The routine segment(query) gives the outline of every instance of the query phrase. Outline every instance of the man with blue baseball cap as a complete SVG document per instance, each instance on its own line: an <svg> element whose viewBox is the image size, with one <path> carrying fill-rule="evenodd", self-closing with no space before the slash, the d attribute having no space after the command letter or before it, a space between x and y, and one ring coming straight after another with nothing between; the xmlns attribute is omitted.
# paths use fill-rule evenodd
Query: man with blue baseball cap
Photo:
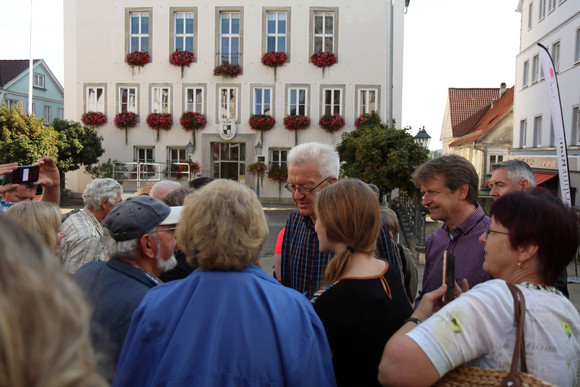
<svg viewBox="0 0 580 387"><path fill-rule="evenodd" d="M81 267L74 275L74 279L83 290L89 302L94 308L91 324L93 342L97 351L106 356L99 363L99 372L110 381L113 376L118 357L133 313L149 289L163 282L158 277L161 273L174 267L177 262L173 254L175 245L175 231L182 207L170 207L151 196L137 196L118 203L102 222L104 230L102 241L109 257L108 262L92 261Z"/></svg>

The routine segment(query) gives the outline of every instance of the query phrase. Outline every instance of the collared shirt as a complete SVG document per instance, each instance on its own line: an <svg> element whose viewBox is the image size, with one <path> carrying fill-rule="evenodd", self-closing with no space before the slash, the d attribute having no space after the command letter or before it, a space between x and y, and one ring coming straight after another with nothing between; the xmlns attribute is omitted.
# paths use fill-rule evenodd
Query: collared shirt
<svg viewBox="0 0 580 387"><path fill-rule="evenodd" d="M0 213L4 213L7 209L14 205L16 203L9 202L2 200L0 200Z"/></svg>
<svg viewBox="0 0 580 387"><path fill-rule="evenodd" d="M294 210L290 215L287 221L282 249L281 268L281 284L293 288L304 294L310 299L320 287L328 261L335 254L329 253L323 253L319 251L319 241L311 218L301 215L298 210ZM397 264L394 247L384 223L377 241L377 258L387 259L396 269L400 270Z"/></svg>
<svg viewBox="0 0 580 387"><path fill-rule="evenodd" d="M62 241L59 257L64 266L65 271L72 273L76 272L83 265L88 262L96 260L103 261L106 257L103 246L101 243L101 237L103 233L103 229L101 225L94 216L87 208L83 209L67 218L62 224L61 228L66 234Z"/></svg>
<svg viewBox="0 0 580 387"><path fill-rule="evenodd" d="M186 278L161 285L150 290L134 313L117 366L113 386L133 387L164 386L221 386L225 387L292 386L336 387L329 344L322 324L309 301L297 292L281 285L273 277L253 264L239 272L197 270Z"/></svg>
<svg viewBox="0 0 580 387"><path fill-rule="evenodd" d="M490 219L484 212L481 206L477 205L476 209L460 224L453 230L444 225L433 233L426 242L425 257L425 266L422 287L415 302L415 307L418 305L423 295L440 287L442 283L443 255L445 250L449 250L456 258L455 275L457 284L461 284L462 279L467 279L470 287L493 278L490 274L485 272L482 268L485 256L483 243L479 242L479 238L486 230L490 223Z"/></svg>

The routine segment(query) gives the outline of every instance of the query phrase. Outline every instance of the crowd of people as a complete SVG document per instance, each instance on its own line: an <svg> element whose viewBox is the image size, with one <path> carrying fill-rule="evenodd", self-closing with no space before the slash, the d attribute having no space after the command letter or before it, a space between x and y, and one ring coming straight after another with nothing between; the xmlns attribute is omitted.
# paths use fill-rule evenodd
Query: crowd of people
<svg viewBox="0 0 580 387"><path fill-rule="evenodd" d="M197 178L186 187L175 181L161 180L124 199L122 186L113 179L94 179L83 191L84 208L62 216L60 209L60 176L53 159L40 158L38 182L13 184L10 177L18 164L0 164L0 193L0 385L105 386L429 386L460 365L509 370L516 339L514 304L508 284L517 286L525 298L525 335L528 372L556 386L574 386L580 365L580 315L568 298L566 267L575 256L580 240L577 214L546 189L537 188L533 172L525 162L512 160L494 164L489 182L494 201L488 215L478 202L479 178L472 164L460 155L445 155L429 160L412 171L413 180L432 219L443 223L426 241L424 277L419 287L416 263L410 250L396 241L399 228L396 212L380 205L376 187L357 179L339 179L340 161L337 149L327 144L313 142L296 145L288 154L288 189L296 206L278 237L274 274L267 274L258 261L269 231L263 208L256 194L245 184L223 179ZM444 252L455 255L455 300L443 305L442 298L448 288L442 281ZM40 200L35 200L37 184L43 188Z"/></svg>

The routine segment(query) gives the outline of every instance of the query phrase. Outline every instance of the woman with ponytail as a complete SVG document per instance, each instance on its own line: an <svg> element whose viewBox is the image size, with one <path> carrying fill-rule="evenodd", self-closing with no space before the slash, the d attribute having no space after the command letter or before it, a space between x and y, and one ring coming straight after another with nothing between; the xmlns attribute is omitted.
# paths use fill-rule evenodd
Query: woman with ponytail
<svg viewBox="0 0 580 387"><path fill-rule="evenodd" d="M401 282L400 273L391 262L375 256L376 243L381 227L380 205L375 195L365 182L355 179L346 179L331 185L318 193L315 200L316 230L318 235L320 252L336 254L328 263L322 289L317 292L312 300L315 310L323 322L333 355L334 370L338 386L380 386L377 379L378 367L384 346L392 334L396 332L411 314L412 310Z"/></svg>

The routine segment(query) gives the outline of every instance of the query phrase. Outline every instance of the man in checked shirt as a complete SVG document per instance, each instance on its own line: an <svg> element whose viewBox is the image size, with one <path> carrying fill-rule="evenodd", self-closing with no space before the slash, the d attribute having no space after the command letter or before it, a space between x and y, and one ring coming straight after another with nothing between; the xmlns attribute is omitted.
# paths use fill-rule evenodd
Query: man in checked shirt
<svg viewBox="0 0 580 387"><path fill-rule="evenodd" d="M314 198L316 194L329 185L338 181L340 162L337 150L331 145L315 142L309 142L297 146L291 149L288 154L288 182L284 187L291 193L297 209L293 211L287 220L282 248L281 267L281 275L280 282L284 285L295 289L304 294L310 299L319 288L328 262L332 255L319 252L319 241L315 231ZM386 259L399 270L396 263L394 246L384 223L377 243L377 257Z"/></svg>

